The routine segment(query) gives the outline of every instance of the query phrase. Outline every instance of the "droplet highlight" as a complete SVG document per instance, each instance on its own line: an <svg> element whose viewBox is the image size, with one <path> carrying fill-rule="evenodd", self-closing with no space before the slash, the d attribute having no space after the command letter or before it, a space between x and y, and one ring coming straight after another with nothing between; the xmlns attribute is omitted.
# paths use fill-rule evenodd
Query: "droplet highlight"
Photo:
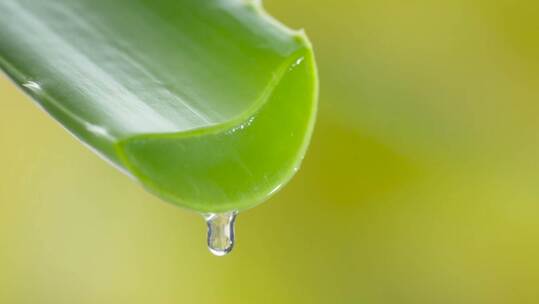
<svg viewBox="0 0 539 304"><path fill-rule="evenodd" d="M204 214L208 229L207 238L207 244L211 253L217 256L224 256L232 251L234 244L234 225L238 211L228 211L230 212L218 213L212 213Z"/></svg>
<svg viewBox="0 0 539 304"><path fill-rule="evenodd" d="M22 86L33 91L40 91L41 89L41 87L37 82L33 81L27 81L22 84Z"/></svg>

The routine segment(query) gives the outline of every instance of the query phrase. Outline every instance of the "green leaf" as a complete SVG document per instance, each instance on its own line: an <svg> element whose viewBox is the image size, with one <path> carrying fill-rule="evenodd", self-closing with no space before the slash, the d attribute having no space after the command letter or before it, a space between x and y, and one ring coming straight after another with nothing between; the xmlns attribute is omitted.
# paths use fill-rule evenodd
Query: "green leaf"
<svg viewBox="0 0 539 304"><path fill-rule="evenodd" d="M272 19L256 3L236 0L90 0L0 0L0 67L39 104L74 135L161 198L181 206L205 212L214 212L250 208L266 199L288 181L297 170L306 150L311 134L316 114L317 79L311 46L303 32L289 30Z"/></svg>

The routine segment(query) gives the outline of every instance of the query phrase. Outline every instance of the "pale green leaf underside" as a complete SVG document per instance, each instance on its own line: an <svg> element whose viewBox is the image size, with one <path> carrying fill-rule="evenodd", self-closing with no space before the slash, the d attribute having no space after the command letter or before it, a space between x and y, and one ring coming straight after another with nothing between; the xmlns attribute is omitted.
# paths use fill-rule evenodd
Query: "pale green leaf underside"
<svg viewBox="0 0 539 304"><path fill-rule="evenodd" d="M233 0L175 0L171 1L139 0L50 0L0 0L0 67L47 111L76 136L100 154L137 179L149 190L170 202L199 211L218 211L249 208L261 202L283 185L297 169L305 152L315 118L317 82L311 47L303 34L289 30L272 20L256 4Z"/></svg>

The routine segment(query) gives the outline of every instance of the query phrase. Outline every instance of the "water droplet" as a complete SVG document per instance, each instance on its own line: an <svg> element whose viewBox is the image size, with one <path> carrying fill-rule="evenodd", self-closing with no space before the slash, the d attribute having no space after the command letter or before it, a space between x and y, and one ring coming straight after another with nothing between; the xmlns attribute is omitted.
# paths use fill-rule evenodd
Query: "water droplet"
<svg viewBox="0 0 539 304"><path fill-rule="evenodd" d="M98 136L100 136L109 139L114 139L114 138L109 132L106 128L96 125L91 124L89 123L85 123L85 126L88 131Z"/></svg>
<svg viewBox="0 0 539 304"><path fill-rule="evenodd" d="M204 214L208 229L207 240L208 247L211 253L217 256L223 256L229 253L233 249L234 243L234 226L236 217L238 213L237 211L229 211L231 212L219 213L212 213Z"/></svg>
<svg viewBox="0 0 539 304"><path fill-rule="evenodd" d="M228 134L232 134L239 131L246 129L251 126L251 125L255 119L255 116L251 116L251 117L241 124L230 129L225 133Z"/></svg>
<svg viewBox="0 0 539 304"><path fill-rule="evenodd" d="M280 190L283 185L281 184L278 185L271 190L268 194L268 196L275 194L276 192Z"/></svg>
<svg viewBox="0 0 539 304"><path fill-rule="evenodd" d="M28 81L24 83L23 82L22 86L33 91L37 91L41 90L41 87L37 82L33 81Z"/></svg>
<svg viewBox="0 0 539 304"><path fill-rule="evenodd" d="M291 65L290 70L291 70L295 68L301 64L304 60L304 57L300 57Z"/></svg>

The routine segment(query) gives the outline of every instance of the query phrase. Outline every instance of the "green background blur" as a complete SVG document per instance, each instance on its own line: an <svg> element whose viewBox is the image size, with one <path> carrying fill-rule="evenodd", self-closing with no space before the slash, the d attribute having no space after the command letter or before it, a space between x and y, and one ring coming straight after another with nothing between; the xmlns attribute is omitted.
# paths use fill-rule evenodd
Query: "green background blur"
<svg viewBox="0 0 539 304"><path fill-rule="evenodd" d="M0 76L0 303L32 304L95 303L374 303L539 303L539 2L514 0L389 1L371 0L329 1L297 0L267 0L264 5L270 13L294 28L305 27L315 47L321 79L320 115L311 148L297 177L270 201L239 216L237 224L237 245L232 255L217 259L205 247L205 225L199 215L160 202L84 147L32 103L4 77Z"/></svg>

